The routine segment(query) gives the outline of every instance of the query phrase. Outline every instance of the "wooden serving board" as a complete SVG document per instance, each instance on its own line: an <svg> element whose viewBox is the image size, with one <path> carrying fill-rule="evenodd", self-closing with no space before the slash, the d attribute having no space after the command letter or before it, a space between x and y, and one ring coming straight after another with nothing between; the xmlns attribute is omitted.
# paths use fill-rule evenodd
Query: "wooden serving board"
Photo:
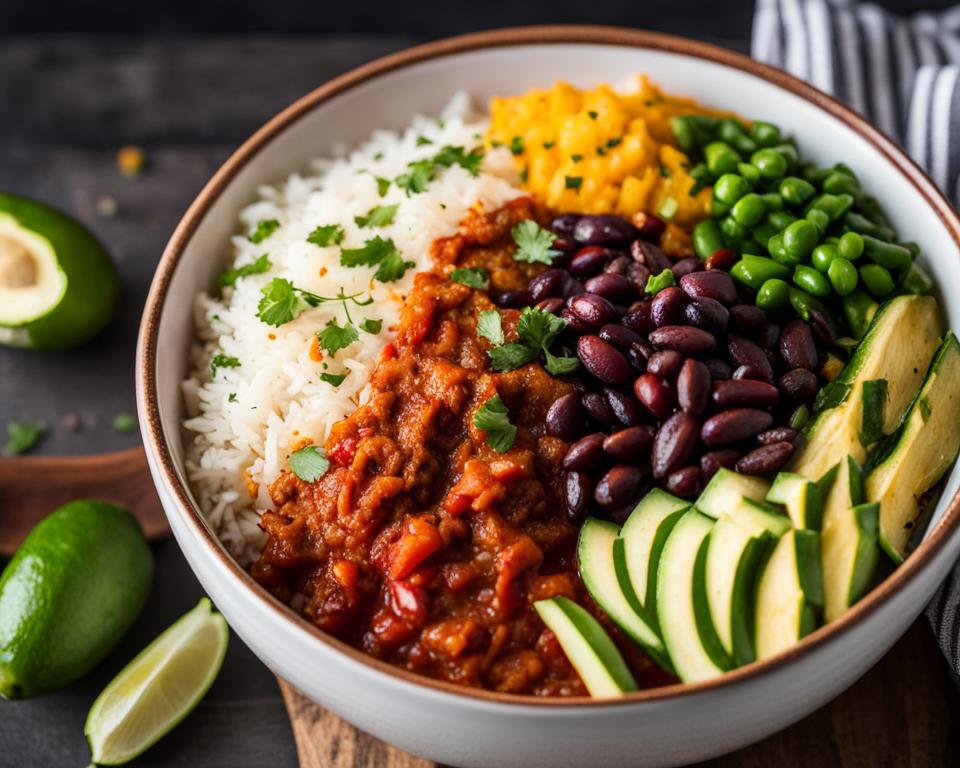
<svg viewBox="0 0 960 768"><path fill-rule="evenodd" d="M924 619L920 619L876 667L837 699L799 723L759 743L735 753L702 764L697 768L805 768L812 765L818 768L939 768L953 764L950 746L952 730L951 699L941 654ZM285 682L279 681L292 724L301 768L442 768L431 762L406 754L362 732L309 701Z"/></svg>

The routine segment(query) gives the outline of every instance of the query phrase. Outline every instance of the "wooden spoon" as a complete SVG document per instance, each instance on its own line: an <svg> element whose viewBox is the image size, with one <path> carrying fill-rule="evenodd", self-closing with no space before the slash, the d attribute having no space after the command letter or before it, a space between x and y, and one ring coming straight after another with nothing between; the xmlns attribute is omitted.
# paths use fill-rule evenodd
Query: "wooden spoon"
<svg viewBox="0 0 960 768"><path fill-rule="evenodd" d="M102 455L53 457L43 456L25 456L0 460L0 557L11 557L19 544L40 520L62 504L77 499L97 499L114 502L130 510L139 521L147 538L152 541L168 537L170 530L152 482L143 446Z"/></svg>

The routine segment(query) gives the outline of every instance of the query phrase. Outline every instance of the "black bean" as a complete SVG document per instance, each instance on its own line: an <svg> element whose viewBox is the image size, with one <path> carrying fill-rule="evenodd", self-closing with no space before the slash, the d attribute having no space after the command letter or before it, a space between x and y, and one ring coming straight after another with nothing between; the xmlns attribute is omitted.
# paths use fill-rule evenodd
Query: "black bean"
<svg viewBox="0 0 960 768"><path fill-rule="evenodd" d="M732 469L741 456L741 452L735 449L722 449L704 453L700 459L700 465L703 481L706 482L721 468Z"/></svg>
<svg viewBox="0 0 960 768"><path fill-rule="evenodd" d="M761 373L764 381L773 382L773 371L769 361L762 348L747 338L733 336L728 339L727 350L731 361L737 366L747 366Z"/></svg>
<svg viewBox="0 0 960 768"><path fill-rule="evenodd" d="M672 378L678 374L684 361L684 357L681 353L674 350L663 350L652 353L647 360L646 371L665 379Z"/></svg>
<svg viewBox="0 0 960 768"><path fill-rule="evenodd" d="M649 336L650 342L656 347L662 349L673 349L685 355L701 355L713 351L716 346L715 337L710 333L700 328L678 325L668 325L657 328Z"/></svg>
<svg viewBox="0 0 960 768"><path fill-rule="evenodd" d="M810 321L814 335L824 344L833 344L835 336L833 326L819 310L812 308L810 310Z"/></svg>
<svg viewBox="0 0 960 768"><path fill-rule="evenodd" d="M767 429L772 425L773 418L771 414L763 410L748 408L733 408L710 417L705 421L701 430L701 438L706 445L713 447L734 444L750 438Z"/></svg>
<svg viewBox="0 0 960 768"><path fill-rule="evenodd" d="M551 223L551 230L559 235L566 236L572 236L576 225L580 218L579 214L566 214L555 218Z"/></svg>
<svg viewBox="0 0 960 768"><path fill-rule="evenodd" d="M698 258L691 257L678 260L670 267L675 279L679 281L686 275L695 272L703 270L703 264Z"/></svg>
<svg viewBox="0 0 960 768"><path fill-rule="evenodd" d="M652 243L642 240L636 240L631 243L630 250L630 254L635 261L645 266L653 274L658 274L672 266L672 262L660 248Z"/></svg>
<svg viewBox="0 0 960 768"><path fill-rule="evenodd" d="M617 419L625 426L635 426L641 424L645 421L645 410L636 398L631 394L624 393L610 388L605 388L604 393Z"/></svg>
<svg viewBox="0 0 960 768"><path fill-rule="evenodd" d="M724 381L718 381L713 384L712 399L718 408L725 409L740 406L759 408L770 408L777 404L779 397L779 390L772 385L763 381L744 379L732 379Z"/></svg>
<svg viewBox="0 0 960 768"><path fill-rule="evenodd" d="M793 403L803 403L812 400L818 390L818 380L816 374L804 368L796 368L782 375L778 383L781 390Z"/></svg>
<svg viewBox="0 0 960 768"><path fill-rule="evenodd" d="M564 498L567 516L572 522L576 522L584 517L593 494L594 486L593 480L587 473L579 472L565 472L564 477Z"/></svg>
<svg viewBox="0 0 960 768"><path fill-rule="evenodd" d="M600 330L598 334L600 338L615 346L622 351L626 352L635 343L641 341L641 337L636 333L619 324L606 324Z"/></svg>
<svg viewBox="0 0 960 768"><path fill-rule="evenodd" d="M800 433L796 430L789 427L777 427L768 430L757 435L756 440L760 445L766 445L778 442L787 442L792 443L796 440Z"/></svg>
<svg viewBox="0 0 960 768"><path fill-rule="evenodd" d="M648 425L643 426L635 426L620 430L606 437L603 443L603 448L606 453L617 462L626 463L636 463L648 460L656 429Z"/></svg>
<svg viewBox="0 0 960 768"><path fill-rule="evenodd" d="M591 293L585 293L572 297L568 302L568 307L571 313L588 326L595 328L613 321L617 319L617 313L611 302L601 296Z"/></svg>
<svg viewBox="0 0 960 768"><path fill-rule="evenodd" d="M678 402L681 409L692 416L700 416L705 412L710 394L711 379L709 370L704 363L688 358L684 363L678 376L676 385Z"/></svg>
<svg viewBox="0 0 960 768"><path fill-rule="evenodd" d="M662 424L654 439L651 451L651 467L654 478L662 478L686 464L696 446L700 426L697 420L683 411L677 411Z"/></svg>
<svg viewBox="0 0 960 768"><path fill-rule="evenodd" d="M499 308L519 309L534 303L532 296L527 289L500 292L493 297L495 303Z"/></svg>
<svg viewBox="0 0 960 768"><path fill-rule="evenodd" d="M568 274L565 270L555 269L548 269L531 279L528 286L529 291L534 301L538 302L550 297L559 297L562 292L564 283L568 276Z"/></svg>
<svg viewBox="0 0 960 768"><path fill-rule="evenodd" d="M562 255L568 257L572 255L572 253L579 249L580 245L570 237L559 236L554 238L553 242L550 246L552 250L560 251ZM554 257L554 263L557 263L559 257Z"/></svg>
<svg viewBox="0 0 960 768"><path fill-rule="evenodd" d="M817 367L818 361L818 353L811 329L806 323L799 319L794 319L787 323L780 335L779 344L780 355L789 367L793 369L798 368L812 369Z"/></svg>
<svg viewBox="0 0 960 768"><path fill-rule="evenodd" d="M726 272L713 270L715 271L700 271L685 275L679 282L680 288L691 298L703 297L710 298L725 304L734 304L737 300L736 288L732 278Z"/></svg>
<svg viewBox="0 0 960 768"><path fill-rule="evenodd" d="M698 496L703 487L702 474L700 467L691 464L668 475L664 483L667 491L683 499L692 500Z"/></svg>
<svg viewBox="0 0 960 768"><path fill-rule="evenodd" d="M750 475L769 476L780 470L790 458L794 450L794 446L789 442L775 442L755 449L744 455L735 465L736 471L742 474Z"/></svg>
<svg viewBox="0 0 960 768"><path fill-rule="evenodd" d="M588 293L598 295L612 302L619 302L628 303L637 297L637 291L634 285L624 276L604 272L585 281L584 286Z"/></svg>
<svg viewBox="0 0 960 768"><path fill-rule="evenodd" d="M626 277L638 293L643 293L651 274L650 270L644 265L635 262L631 262L626 271Z"/></svg>
<svg viewBox="0 0 960 768"><path fill-rule="evenodd" d="M619 426L618 420L612 410L605 396L599 392L587 392L582 395L581 402L585 410L592 420L600 424L609 427L614 427Z"/></svg>
<svg viewBox="0 0 960 768"><path fill-rule="evenodd" d="M587 371L606 384L626 384L631 378L631 368L622 354L613 346L594 335L586 335L580 337L577 342L577 354Z"/></svg>
<svg viewBox="0 0 960 768"><path fill-rule="evenodd" d="M651 317L656 327L682 324L685 319L684 314L685 308L689 300L685 293L676 287L669 287L657 293L651 301Z"/></svg>
<svg viewBox="0 0 960 768"><path fill-rule="evenodd" d="M758 369L748 365L740 365L732 372L732 378L738 380L747 380L766 381L766 371Z"/></svg>
<svg viewBox="0 0 960 768"><path fill-rule="evenodd" d="M761 339L760 342L763 347L771 350L776 348L780 333L780 329L778 325L768 322Z"/></svg>
<svg viewBox="0 0 960 768"><path fill-rule="evenodd" d="M762 338L767 326L767 320L764 311L758 307L746 304L737 304L729 308L729 312L733 327L738 333L755 341Z"/></svg>
<svg viewBox="0 0 960 768"><path fill-rule="evenodd" d="M707 367L711 374L711 378L715 381L729 379L732 374L732 369L727 363L717 358L706 358L703 362Z"/></svg>
<svg viewBox="0 0 960 768"><path fill-rule="evenodd" d="M650 373L645 373L637 378L634 384L634 393L643 405L659 420L667 418L674 410L676 403L676 396L675 389L668 381Z"/></svg>
<svg viewBox="0 0 960 768"><path fill-rule="evenodd" d="M570 273L577 278L586 278L599 274L612 259L614 255L610 250L599 246L591 245L580 249L573 256L568 267Z"/></svg>
<svg viewBox="0 0 960 768"><path fill-rule="evenodd" d="M622 506L635 499L639 492L644 479L644 473L639 467L623 465L616 465L606 472L598 482L594 492L594 499L601 506L607 508L614 508Z"/></svg>
<svg viewBox="0 0 960 768"><path fill-rule="evenodd" d="M587 415L581 403L579 393L571 392L555 400L548 410L545 417L546 433L569 442L578 438L586 428Z"/></svg>
<svg viewBox="0 0 960 768"><path fill-rule="evenodd" d="M655 328L652 318L652 300L646 300L632 304L621 320L621 324L625 327L641 335L646 335Z"/></svg>
<svg viewBox="0 0 960 768"><path fill-rule="evenodd" d="M593 433L578 440L570 445L562 462L563 469L570 471L585 471L595 466L603 457L603 444L605 436L601 433Z"/></svg>
<svg viewBox="0 0 960 768"><path fill-rule="evenodd" d="M712 333L721 333L726 330L729 318L729 313L722 303L710 298L703 297L692 299L685 309L684 315L687 323Z"/></svg>
<svg viewBox="0 0 960 768"><path fill-rule="evenodd" d="M544 299L537 304L536 307L551 314L558 314L565 308L565 302L562 298L556 297L552 297L550 298Z"/></svg>
<svg viewBox="0 0 960 768"><path fill-rule="evenodd" d="M636 227L638 235L642 239L653 242L658 242L665 231L666 223L663 219L653 214L644 212L638 212L632 215L631 220L632 224Z"/></svg>
<svg viewBox="0 0 960 768"><path fill-rule="evenodd" d="M626 255L619 255L612 259L604 268L603 272L627 276L629 267L634 263L630 257Z"/></svg>
<svg viewBox="0 0 960 768"><path fill-rule="evenodd" d="M573 236L577 241L586 245L606 245L618 243L626 243L637 236L637 230L630 222L618 216L610 215L583 215L573 228Z"/></svg>
<svg viewBox="0 0 960 768"><path fill-rule="evenodd" d="M591 333L594 329L593 325L583 321L580 317L573 313L569 306L560 311L560 315L567 323L567 327L576 334L584 334Z"/></svg>
<svg viewBox="0 0 960 768"><path fill-rule="evenodd" d="M641 373L646 371L647 365L647 361L652 352L652 349L648 349L649 345L644 341L633 343L626 352L626 356L627 360L632 367Z"/></svg>
<svg viewBox="0 0 960 768"><path fill-rule="evenodd" d="M704 265L706 270L721 270L727 272L740 260L739 255L734 251L728 248L720 248L712 254L705 260Z"/></svg>

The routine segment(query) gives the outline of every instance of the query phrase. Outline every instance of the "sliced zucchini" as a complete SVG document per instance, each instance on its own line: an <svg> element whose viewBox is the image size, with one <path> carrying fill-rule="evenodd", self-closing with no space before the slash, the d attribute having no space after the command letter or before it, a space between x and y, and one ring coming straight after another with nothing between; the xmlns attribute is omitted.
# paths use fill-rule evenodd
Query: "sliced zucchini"
<svg viewBox="0 0 960 768"><path fill-rule="evenodd" d="M724 512L738 507L742 499L746 498L758 501L763 500L767 493L770 484L761 478L739 474L726 468L721 468L711 479L695 503L695 507L704 514L714 519L718 519Z"/></svg>
<svg viewBox="0 0 960 768"><path fill-rule="evenodd" d="M925 380L906 414L901 430L878 458L865 481L865 498L880 503L880 543L896 563L902 560L915 526L921 514L919 499L940 480L955 460L960 449L960 347L954 334L950 331L931 363Z"/></svg>
<svg viewBox="0 0 960 768"><path fill-rule="evenodd" d="M772 512L757 502L742 498L739 505L724 513L713 527L707 541L707 548L704 585L711 623L724 652L716 661L723 664L724 656L738 666L754 660L753 627L755 590L759 568L773 541L791 528L787 517Z"/></svg>
<svg viewBox="0 0 960 768"><path fill-rule="evenodd" d="M817 484L796 473L780 472L775 478L766 497L767 502L783 505L794 527L800 529L818 530L821 525L822 504Z"/></svg>
<svg viewBox="0 0 960 768"><path fill-rule="evenodd" d="M761 660L777 654L791 647L816 628L817 608L823 605L823 581L821 563L821 546L819 533L807 530L790 530L780 538L763 568L757 589L755 647L757 659Z"/></svg>
<svg viewBox="0 0 960 768"><path fill-rule="evenodd" d="M637 684L618 649L598 621L579 605L561 596L535 602L534 607L546 626L553 632L569 660L593 697L616 697L637 689Z"/></svg>
<svg viewBox="0 0 960 768"><path fill-rule="evenodd" d="M677 521L690 504L658 488L654 488L640 501L623 526L614 547L614 560L617 574L625 595L633 607L644 615L654 629L658 630L656 615L656 583L657 569L663 546Z"/></svg>
<svg viewBox="0 0 960 768"><path fill-rule="evenodd" d="M670 671L669 658L660 637L631 605L625 596L617 577L613 552L619 529L614 523L589 517L581 528L578 544L578 558L580 575L590 595L599 606L626 634L646 651L659 664Z"/></svg>
<svg viewBox="0 0 960 768"><path fill-rule="evenodd" d="M659 564L657 582L657 611L663 639L678 677L685 682L709 679L723 674L726 668L716 663L711 652L704 647L701 637L700 626L709 627L709 609L704 596L694 593L694 582L702 579L706 561L706 540L713 525L713 520L694 509L689 509L677 522L664 545Z"/></svg>

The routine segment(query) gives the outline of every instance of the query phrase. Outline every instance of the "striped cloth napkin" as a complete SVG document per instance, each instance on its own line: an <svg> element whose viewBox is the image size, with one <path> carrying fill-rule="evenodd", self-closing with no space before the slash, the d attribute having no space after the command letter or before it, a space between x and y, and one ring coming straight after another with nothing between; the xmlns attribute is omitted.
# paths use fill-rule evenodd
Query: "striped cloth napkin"
<svg viewBox="0 0 960 768"><path fill-rule="evenodd" d="M840 98L901 144L955 204L960 199L960 5L939 13L918 13L908 17L896 16L876 5L838 0L758 0L752 35L752 55L756 59L783 69ZM925 611L940 645L953 669L960 675L960 569L956 565Z"/></svg>

